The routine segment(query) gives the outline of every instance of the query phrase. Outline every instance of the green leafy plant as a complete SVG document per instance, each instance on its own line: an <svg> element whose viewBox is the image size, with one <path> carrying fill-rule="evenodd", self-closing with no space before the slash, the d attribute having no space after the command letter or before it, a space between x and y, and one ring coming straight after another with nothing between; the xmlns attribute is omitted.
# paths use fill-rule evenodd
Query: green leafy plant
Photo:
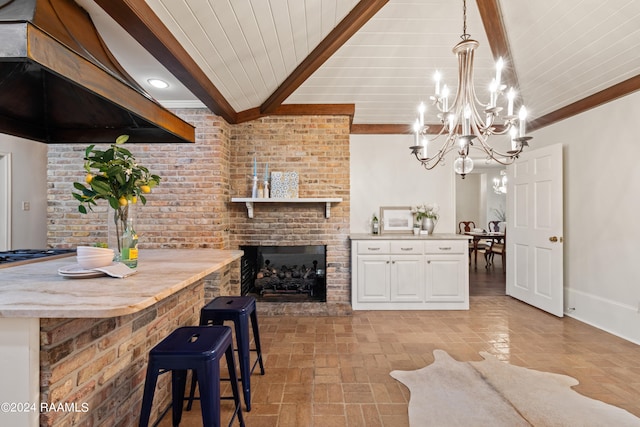
<svg viewBox="0 0 640 427"><path fill-rule="evenodd" d="M129 205L137 203L138 198L143 205L147 203L144 194L150 193L152 188L158 185L161 179L159 175L151 174L147 168L138 164L131 152L122 146L129 139L129 135L120 135L110 147L104 151L96 149L94 145L89 145L85 151L84 168L87 173L85 177L85 182L74 182L73 187L79 192L73 192L73 197L81 203L78 207L79 212L85 214L97 205L96 200L105 199L114 210L114 222L116 226L116 234L118 238L118 250L120 250L120 237L125 228L129 213Z"/></svg>

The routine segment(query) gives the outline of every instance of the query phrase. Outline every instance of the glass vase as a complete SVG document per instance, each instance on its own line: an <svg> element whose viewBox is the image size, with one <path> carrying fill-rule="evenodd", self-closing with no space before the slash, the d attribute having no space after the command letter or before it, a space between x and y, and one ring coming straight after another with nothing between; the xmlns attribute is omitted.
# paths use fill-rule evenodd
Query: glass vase
<svg viewBox="0 0 640 427"><path fill-rule="evenodd" d="M135 220L135 209L133 204L130 203L124 206L120 206L116 209L110 208L108 210L108 247L114 249L114 262L120 262L123 260L122 256L125 242L123 241L128 219Z"/></svg>

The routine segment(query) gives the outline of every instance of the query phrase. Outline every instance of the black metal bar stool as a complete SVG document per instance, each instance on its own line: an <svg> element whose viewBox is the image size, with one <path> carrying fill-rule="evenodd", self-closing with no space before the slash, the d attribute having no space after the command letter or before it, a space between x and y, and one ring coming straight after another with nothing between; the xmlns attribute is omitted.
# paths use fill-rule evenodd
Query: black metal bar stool
<svg viewBox="0 0 640 427"><path fill-rule="evenodd" d="M234 322L239 363L244 399L247 411L251 410L250 376L259 363L261 375L265 374L262 356L255 298L250 296L226 296L215 298L201 309L200 325L222 325L225 320ZM249 318L251 322L255 348L250 349L249 324ZM250 356L251 351L257 352L257 358L251 367Z"/></svg>
<svg viewBox="0 0 640 427"><path fill-rule="evenodd" d="M198 375L203 426L220 427L220 399L231 399L220 395L220 357L225 354L235 406L235 410L229 425L238 417L240 425L244 426L234 360L231 328L226 326L195 326L178 328L158 344L150 351L145 383L139 426L148 427L158 375L172 371L172 416L173 426L178 426L182 416L182 409L185 398L186 379L188 370L192 370Z"/></svg>

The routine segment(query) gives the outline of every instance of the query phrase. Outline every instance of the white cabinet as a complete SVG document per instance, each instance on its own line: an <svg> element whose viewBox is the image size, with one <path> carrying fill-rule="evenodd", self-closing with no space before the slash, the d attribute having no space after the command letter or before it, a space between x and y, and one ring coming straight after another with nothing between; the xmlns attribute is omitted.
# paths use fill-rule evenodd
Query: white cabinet
<svg viewBox="0 0 640 427"><path fill-rule="evenodd" d="M468 260L466 240L426 240L422 239L394 240L368 239L370 240L352 240L352 306L354 310L438 309L468 309Z"/></svg>

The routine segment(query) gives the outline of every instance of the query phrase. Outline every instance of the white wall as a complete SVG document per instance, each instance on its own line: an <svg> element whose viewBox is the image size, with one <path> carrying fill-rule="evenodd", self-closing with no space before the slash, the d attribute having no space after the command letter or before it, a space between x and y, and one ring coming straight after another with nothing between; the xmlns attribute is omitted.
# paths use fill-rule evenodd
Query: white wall
<svg viewBox="0 0 640 427"><path fill-rule="evenodd" d="M47 145L45 144L11 136L4 134L0 134L0 153L11 153L12 164L11 169L12 174L10 194L11 210L11 243L10 248L15 249L27 248L40 249L46 247L47 231L46 213L47 209ZM28 211L22 210L22 202L28 202L31 207Z"/></svg>
<svg viewBox="0 0 640 427"><path fill-rule="evenodd" d="M351 204L350 224L352 233L365 233L370 231L368 224L373 212L378 213L381 206L413 206L424 203L438 203L440 207L440 219L435 229L434 233L454 233L457 226L455 219L455 204L454 173L450 161L444 166L437 165L435 169L428 171L424 169L410 152L409 147L413 142L412 135L351 135L350 149Z"/></svg>
<svg viewBox="0 0 640 427"><path fill-rule="evenodd" d="M473 221L477 228L486 228L483 224L481 212L482 202L485 198L482 189L483 175L476 173L466 175L465 179L459 178L455 180L456 194L456 224L462 221Z"/></svg>
<svg viewBox="0 0 640 427"><path fill-rule="evenodd" d="M637 121L640 116L640 91L615 101L535 132L530 145L531 149L557 143L563 143L564 171L564 264L565 307L568 315L640 344L640 165L640 145L638 141Z"/></svg>

